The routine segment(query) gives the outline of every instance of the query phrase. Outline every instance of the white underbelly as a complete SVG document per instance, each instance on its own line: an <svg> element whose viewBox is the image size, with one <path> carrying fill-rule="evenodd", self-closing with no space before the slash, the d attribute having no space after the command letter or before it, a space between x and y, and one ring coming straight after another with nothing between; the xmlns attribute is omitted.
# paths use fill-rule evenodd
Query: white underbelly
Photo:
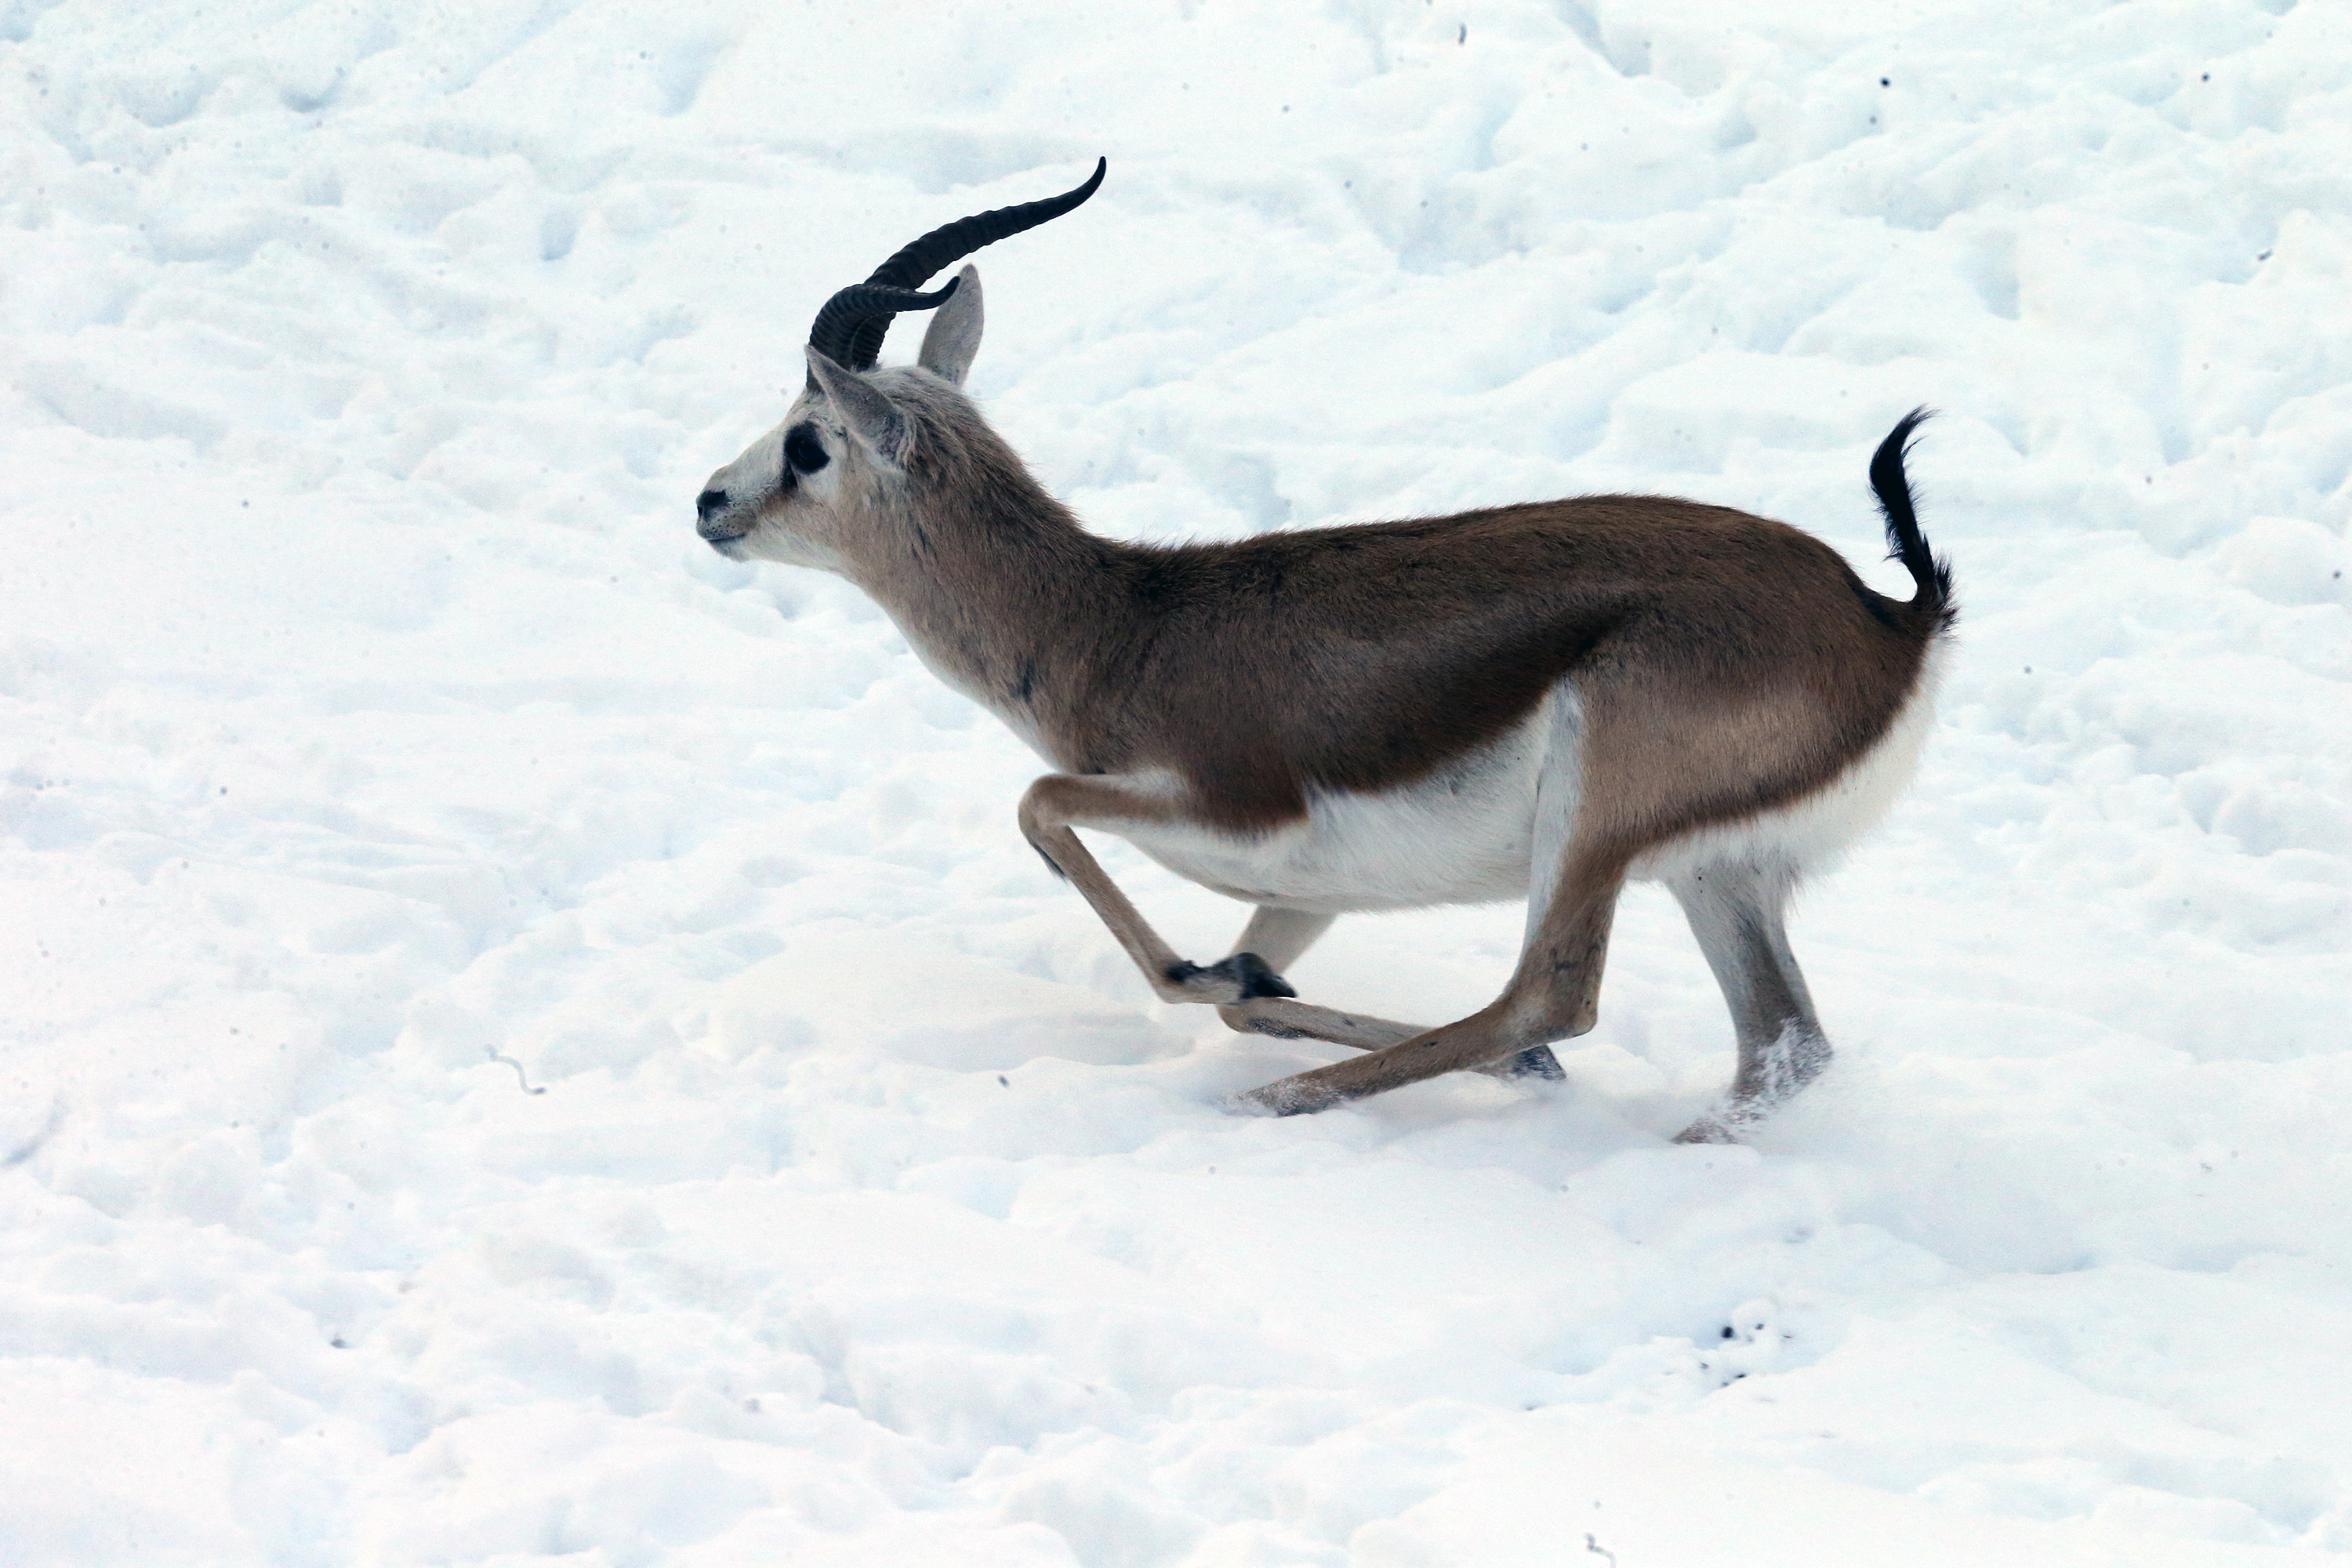
<svg viewBox="0 0 2352 1568"><path fill-rule="evenodd" d="M1111 827L1156 861L1198 884L1253 903L1323 913L1535 899L1529 919L1538 920L1577 813L1583 773L1581 705L1564 681L1517 728L1490 745L1407 787L1376 794L1326 792L1309 797L1307 818L1258 837L1235 836L1182 823ZM1933 719L1934 695L1947 651L1939 642L1889 732L1828 786L1795 803L1652 846L1628 869L1633 881L1670 881L1706 865L1731 862L1775 868L1794 878L1825 868L1880 818L1910 777ZM1542 887L1534 887L1530 866L1538 856L1547 863Z"/></svg>
<svg viewBox="0 0 2352 1568"><path fill-rule="evenodd" d="M1255 837L1225 834L1187 825L1145 825L1114 830L1155 860L1198 884L1253 903L1322 913L1516 900L1527 898L1539 784L1549 763L1559 763L1554 700L1548 699L1529 719L1500 740L1406 787L1380 793L1318 792L1309 796L1307 819Z"/></svg>

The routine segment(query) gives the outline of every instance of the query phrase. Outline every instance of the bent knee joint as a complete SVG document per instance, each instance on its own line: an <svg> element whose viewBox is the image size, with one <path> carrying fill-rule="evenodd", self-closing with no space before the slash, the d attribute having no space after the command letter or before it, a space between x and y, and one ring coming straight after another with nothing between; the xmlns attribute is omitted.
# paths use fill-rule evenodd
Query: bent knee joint
<svg viewBox="0 0 2352 1568"><path fill-rule="evenodd" d="M1507 1030L1528 1048L1580 1036L1595 1028L1598 1017L1597 996L1583 995L1565 997L1549 994L1540 994L1521 998L1506 1012Z"/></svg>

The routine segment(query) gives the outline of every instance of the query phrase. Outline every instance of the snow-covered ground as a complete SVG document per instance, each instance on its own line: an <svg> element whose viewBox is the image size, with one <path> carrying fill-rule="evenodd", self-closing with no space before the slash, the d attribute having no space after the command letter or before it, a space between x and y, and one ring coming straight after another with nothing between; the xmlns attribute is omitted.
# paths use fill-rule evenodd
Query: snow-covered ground
<svg viewBox="0 0 2352 1568"><path fill-rule="evenodd" d="M998 5L338 0L0 4L0 1563L46 1564L755 1563L1120 1568L2305 1563L2352 1552L2351 964L2352 6L2318 1L1185 0ZM1110 180L1081 213L982 255L992 321L973 387L1045 480L1105 532L1164 540L1631 487L1694 495L1811 527L1890 589L1862 467L1899 412L1939 405L1913 464L1930 536L1958 567L1965 634L1922 780L1880 835L1811 898L1794 936L1843 1055L1829 1080L1743 1149L1668 1146L1730 1071L1724 1010L1671 903L1637 889L1622 913L1601 1016L1556 1089L1450 1079L1311 1119L1237 1118L1219 1097L1326 1058L1160 1006L1012 824L1034 758L919 668L886 619L832 579L720 561L691 531L701 479L782 413L815 306L925 227L1069 184L1104 153ZM1484 1003L1507 971L1519 916L1501 908L1345 921L1292 974L1309 996L1435 1022ZM1105 859L1181 947L1213 957L1244 912L1106 843Z"/></svg>

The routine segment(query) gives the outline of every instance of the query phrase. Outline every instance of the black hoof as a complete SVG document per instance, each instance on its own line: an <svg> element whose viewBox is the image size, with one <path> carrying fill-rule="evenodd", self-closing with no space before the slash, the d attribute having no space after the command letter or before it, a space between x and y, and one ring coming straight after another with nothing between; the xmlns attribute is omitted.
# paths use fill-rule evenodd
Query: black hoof
<svg viewBox="0 0 2352 1568"><path fill-rule="evenodd" d="M1523 1051L1511 1059L1507 1076L1512 1078L1532 1078L1552 1082L1564 1081L1566 1074L1549 1046L1538 1046Z"/></svg>
<svg viewBox="0 0 2352 1568"><path fill-rule="evenodd" d="M1298 993L1258 956L1249 952L1241 952L1223 961L1215 969L1227 973L1241 985L1241 1000L1266 997L1280 998L1295 998Z"/></svg>
<svg viewBox="0 0 2352 1568"><path fill-rule="evenodd" d="M1297 992L1255 953L1242 952L1229 957L1213 965L1202 966L1185 962L1171 966L1167 978L1178 984L1183 984L1204 975L1230 982L1238 988L1234 1002L1265 997L1295 998Z"/></svg>

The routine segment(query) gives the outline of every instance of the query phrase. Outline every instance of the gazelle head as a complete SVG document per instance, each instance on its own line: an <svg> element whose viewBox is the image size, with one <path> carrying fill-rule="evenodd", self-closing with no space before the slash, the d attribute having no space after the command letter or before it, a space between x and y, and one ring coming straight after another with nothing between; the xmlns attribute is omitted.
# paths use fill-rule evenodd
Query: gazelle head
<svg viewBox="0 0 2352 1568"><path fill-rule="evenodd" d="M822 308L810 331L807 383L782 422L711 477L698 500L698 534L722 554L845 572L870 541L876 519L897 510L889 502L987 428L961 389L980 342L984 317L977 269L967 264L944 288L928 294L918 290L939 271L989 244L1061 216L1088 199L1103 180L1107 163L1100 161L1085 184L1056 197L976 215L930 232L900 249L861 284L841 289ZM895 313L936 309L914 369L876 369L880 346Z"/></svg>

